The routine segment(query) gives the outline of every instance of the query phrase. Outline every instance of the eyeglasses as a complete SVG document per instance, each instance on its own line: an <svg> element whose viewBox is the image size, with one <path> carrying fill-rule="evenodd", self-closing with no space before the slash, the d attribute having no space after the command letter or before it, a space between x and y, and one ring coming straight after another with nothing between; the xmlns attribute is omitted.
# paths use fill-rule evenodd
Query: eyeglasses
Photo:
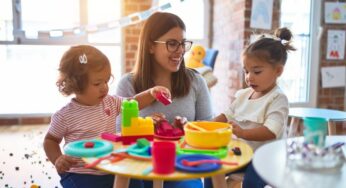
<svg viewBox="0 0 346 188"><path fill-rule="evenodd" d="M184 41L180 42L176 40L169 40L165 41L153 41L156 43L166 44L167 51L172 52L176 52L178 50L180 45L182 46L185 52L191 49L191 47L193 43L192 41Z"/></svg>

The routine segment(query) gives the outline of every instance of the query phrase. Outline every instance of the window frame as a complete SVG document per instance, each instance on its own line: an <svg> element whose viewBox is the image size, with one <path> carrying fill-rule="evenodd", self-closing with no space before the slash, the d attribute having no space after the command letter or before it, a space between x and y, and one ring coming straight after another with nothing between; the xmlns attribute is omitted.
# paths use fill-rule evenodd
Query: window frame
<svg viewBox="0 0 346 188"><path fill-rule="evenodd" d="M0 40L0 45L57 45L65 45L84 44L88 44L102 46L121 46L121 42L106 43L92 42L88 42L88 33L81 35L75 35L59 37L54 38L50 38L49 34L46 36L39 36L35 39L30 38L26 38L25 33L22 28L22 16L21 11L17 11L16 8L21 9L21 0L12 0L12 4L13 26L13 41L8 40L4 41L5 40ZM80 10L80 16L79 17L81 25L87 25L88 20L86 19L88 15L87 12L87 7L88 5L85 0L79 0Z"/></svg>
<svg viewBox="0 0 346 188"><path fill-rule="evenodd" d="M291 108L292 107L316 107L317 105L318 82L318 77L319 73L318 73L320 62L320 35L322 31L321 30L321 9L322 1L320 0L310 0L311 2L310 25L311 25L310 29L311 37L309 47L309 54L308 52L309 58L309 73L306 75L309 75L308 79L308 87L307 91L308 101L304 102L290 103Z"/></svg>

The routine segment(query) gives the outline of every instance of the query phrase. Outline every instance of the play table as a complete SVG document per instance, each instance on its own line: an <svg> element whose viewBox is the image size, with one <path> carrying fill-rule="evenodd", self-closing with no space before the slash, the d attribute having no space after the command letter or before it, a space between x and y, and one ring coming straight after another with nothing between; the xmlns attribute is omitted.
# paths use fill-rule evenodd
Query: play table
<svg viewBox="0 0 346 188"><path fill-rule="evenodd" d="M114 186L114 188L128 188L130 178L140 179L147 180L153 180L154 188L163 188L163 181L167 180L171 181L175 181L191 179L206 177L212 177L214 187L224 188L228 187L226 185L225 174L235 171L239 169L248 164L251 160L253 155L253 151L251 147L244 142L239 140L232 140L229 144L229 148L239 147L242 153L240 156L228 154L226 158L220 159L224 161L238 162L237 166L222 165L222 167L218 170L210 172L196 173L189 173L175 170L175 172L167 175L156 174L152 172L148 174L142 174L153 166L151 161L144 161L127 158L118 162L112 163L106 160L96 166L96 168L102 171L108 172L116 175ZM118 150L129 146L122 145L121 142L114 142L114 150ZM92 158L82 158L88 165L98 159L97 158L90 157Z"/></svg>

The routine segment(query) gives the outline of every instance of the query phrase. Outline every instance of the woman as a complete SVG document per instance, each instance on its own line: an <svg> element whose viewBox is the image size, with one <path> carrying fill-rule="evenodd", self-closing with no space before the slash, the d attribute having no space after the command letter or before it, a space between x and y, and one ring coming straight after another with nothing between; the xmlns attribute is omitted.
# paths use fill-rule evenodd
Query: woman
<svg viewBox="0 0 346 188"><path fill-rule="evenodd" d="M116 94L125 97L130 97L155 85L167 87L171 91L172 99L172 104L165 106L159 102L155 102L150 106L140 111L140 116L144 117L155 114L155 116L164 116L171 124L176 116L186 117L188 121L205 120L211 120L212 114L210 96L205 80L196 72L185 67L184 56L185 52L191 48L192 42L185 39L185 24L179 17L171 13L157 12L150 16L144 25L140 35L136 65L131 73L125 75L120 81L117 88ZM187 181L165 182L165 187L201 187L201 180L189 180ZM117 124L117 130L120 131L119 121Z"/></svg>

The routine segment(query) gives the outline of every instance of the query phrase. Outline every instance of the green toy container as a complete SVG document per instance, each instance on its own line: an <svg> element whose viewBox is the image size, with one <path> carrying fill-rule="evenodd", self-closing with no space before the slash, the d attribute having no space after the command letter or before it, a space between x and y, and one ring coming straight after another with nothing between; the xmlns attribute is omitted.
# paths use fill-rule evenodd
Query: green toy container
<svg viewBox="0 0 346 188"><path fill-rule="evenodd" d="M304 139L307 143L311 143L317 145L315 146L324 147L325 143L326 136L328 132L327 126L328 124L327 120L325 118L311 117L305 117L307 118L303 118L304 125L304 129L303 133L304 135Z"/></svg>

